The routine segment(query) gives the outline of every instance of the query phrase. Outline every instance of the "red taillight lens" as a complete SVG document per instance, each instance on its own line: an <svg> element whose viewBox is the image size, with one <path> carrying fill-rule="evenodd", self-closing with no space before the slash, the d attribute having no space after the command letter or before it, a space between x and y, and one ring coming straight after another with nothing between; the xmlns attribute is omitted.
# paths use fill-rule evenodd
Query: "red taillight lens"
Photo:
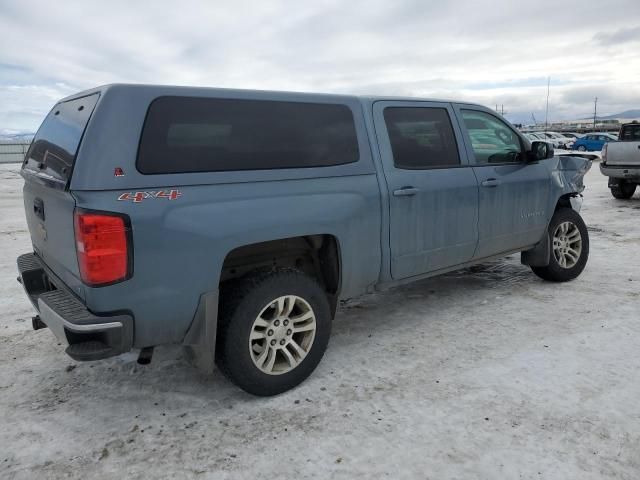
<svg viewBox="0 0 640 480"><path fill-rule="evenodd" d="M130 271L129 258L128 224L123 216L80 211L75 211L75 229L76 247L80 273L83 282L91 286L95 286L113 283L126 279Z"/></svg>

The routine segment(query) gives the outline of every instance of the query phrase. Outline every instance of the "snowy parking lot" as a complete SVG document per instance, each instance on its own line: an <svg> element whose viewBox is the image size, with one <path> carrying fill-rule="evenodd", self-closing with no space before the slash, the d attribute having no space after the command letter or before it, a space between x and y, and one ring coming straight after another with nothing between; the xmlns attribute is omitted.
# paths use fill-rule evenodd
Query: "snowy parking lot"
<svg viewBox="0 0 640 480"><path fill-rule="evenodd" d="M137 365L135 353L96 363L77 363L67 357L49 330L31 330L32 308L16 280L15 257L31 250L22 207L20 165L0 165L0 478L9 478L273 478L400 478L445 479L453 478L640 479L640 195L629 201L613 200L595 163L587 178L583 214L591 235L591 258L581 278L566 284L545 283L520 264L517 256L347 302L337 315L329 348L317 371L300 387L274 398L254 398L238 390L219 373L205 378L186 362L179 347L159 347L150 366Z"/></svg>

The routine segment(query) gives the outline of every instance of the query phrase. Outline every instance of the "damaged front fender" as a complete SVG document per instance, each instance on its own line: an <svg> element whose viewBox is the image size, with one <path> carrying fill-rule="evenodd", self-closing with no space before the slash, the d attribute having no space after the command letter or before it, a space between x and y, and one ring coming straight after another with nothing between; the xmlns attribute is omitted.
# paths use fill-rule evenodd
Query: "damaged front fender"
<svg viewBox="0 0 640 480"><path fill-rule="evenodd" d="M552 187L556 190L556 199L564 196L568 194L580 194L584 189L584 177L592 166L594 160L598 156L590 154L564 154L555 156L550 166L551 170Z"/></svg>
<svg viewBox="0 0 640 480"><path fill-rule="evenodd" d="M549 219L558 206L567 207L579 212L582 204L582 193L585 189L584 177L591 167L598 155L582 154L575 154L561 154L553 157L549 163L551 178L551 190L549 210L550 214ZM549 264L551 247L549 237L545 235L541 241L533 248L521 253L521 263L538 268Z"/></svg>

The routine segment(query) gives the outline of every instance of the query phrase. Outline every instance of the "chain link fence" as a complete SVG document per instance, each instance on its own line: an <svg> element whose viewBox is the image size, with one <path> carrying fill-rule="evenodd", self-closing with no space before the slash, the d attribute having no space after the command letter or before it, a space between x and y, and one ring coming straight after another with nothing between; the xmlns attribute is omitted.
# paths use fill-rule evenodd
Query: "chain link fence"
<svg viewBox="0 0 640 480"><path fill-rule="evenodd" d="M0 164L5 163L21 163L31 143L18 142L4 141L0 141Z"/></svg>

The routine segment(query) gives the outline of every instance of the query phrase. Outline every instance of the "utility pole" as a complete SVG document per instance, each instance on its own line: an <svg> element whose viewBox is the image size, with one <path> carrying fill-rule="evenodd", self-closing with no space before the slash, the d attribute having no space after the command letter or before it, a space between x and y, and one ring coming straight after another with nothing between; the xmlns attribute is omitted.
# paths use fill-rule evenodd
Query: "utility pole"
<svg viewBox="0 0 640 480"><path fill-rule="evenodd" d="M598 97L595 97L594 104L594 111L593 124L593 128L594 132L596 130L597 112L597 105Z"/></svg>
<svg viewBox="0 0 640 480"><path fill-rule="evenodd" d="M550 77L548 77L548 84L547 93L546 104L545 123L545 133L546 133L548 126L548 116L549 104L550 84Z"/></svg>

